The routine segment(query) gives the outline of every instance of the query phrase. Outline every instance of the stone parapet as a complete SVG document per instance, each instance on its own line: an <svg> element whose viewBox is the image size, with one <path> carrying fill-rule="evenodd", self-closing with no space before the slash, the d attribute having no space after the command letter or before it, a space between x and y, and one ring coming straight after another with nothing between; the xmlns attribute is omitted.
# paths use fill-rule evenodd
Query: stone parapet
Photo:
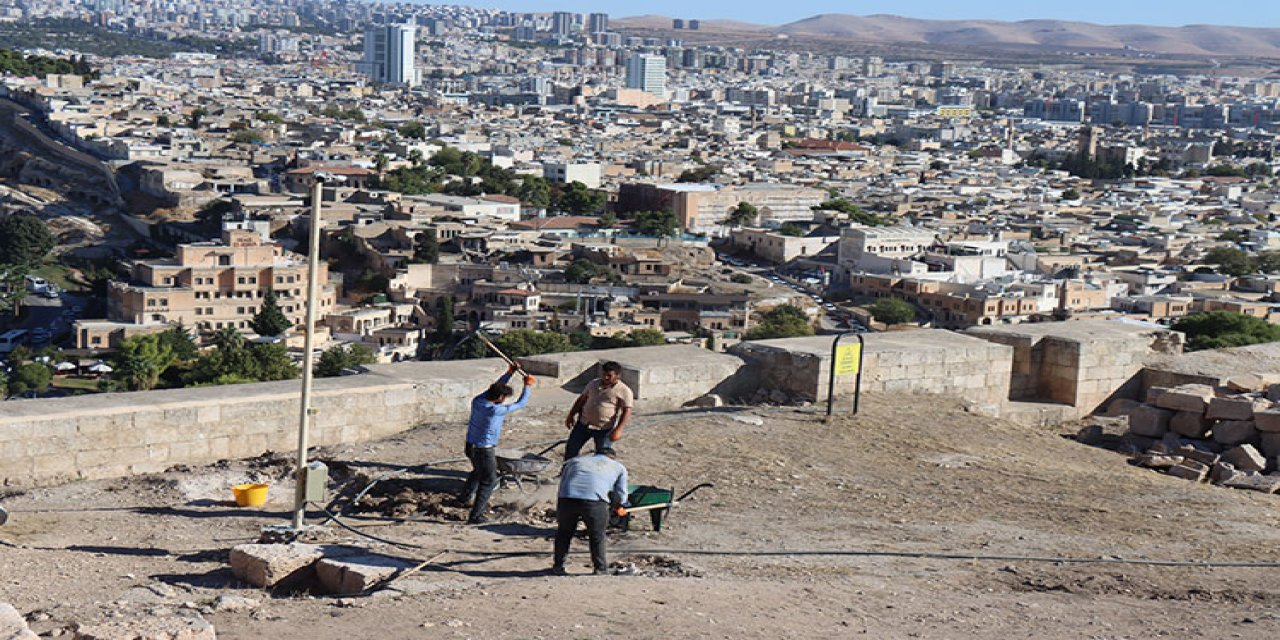
<svg viewBox="0 0 1280 640"><path fill-rule="evenodd" d="M911 331L864 334L865 346L862 387L864 392L888 392L939 394L960 397L977 403L999 405L1008 400L1012 355L1010 347L944 330L918 330ZM833 335L738 343L729 350L747 360L758 384L763 388L777 389L814 401L826 398L830 372ZM854 390L854 376L836 377L836 398L850 397ZM856 343L856 338L849 336L842 344Z"/></svg>

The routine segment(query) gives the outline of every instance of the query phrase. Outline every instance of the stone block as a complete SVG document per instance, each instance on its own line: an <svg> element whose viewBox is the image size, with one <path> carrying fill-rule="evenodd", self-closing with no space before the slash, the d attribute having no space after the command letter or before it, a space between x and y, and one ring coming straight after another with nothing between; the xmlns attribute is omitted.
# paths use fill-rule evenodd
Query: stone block
<svg viewBox="0 0 1280 640"><path fill-rule="evenodd" d="M1233 465L1234 467L1243 471L1256 471L1260 472L1266 469L1267 463L1266 458L1252 445L1244 444L1227 450L1223 455L1223 460Z"/></svg>
<svg viewBox="0 0 1280 640"><path fill-rule="evenodd" d="M710 408L723 407L725 403L722 397L717 394L706 394L694 400L689 404L692 406Z"/></svg>
<svg viewBox="0 0 1280 640"><path fill-rule="evenodd" d="M1154 405L1158 402L1159 397L1168 391L1168 387L1152 386L1147 391L1145 399L1146 403Z"/></svg>
<svg viewBox="0 0 1280 640"><path fill-rule="evenodd" d="M1263 475L1259 473L1239 474L1241 475L1223 482L1222 486L1233 488L1251 490L1269 494L1274 494L1280 491L1280 474Z"/></svg>
<svg viewBox="0 0 1280 640"><path fill-rule="evenodd" d="M1193 460L1184 460L1184 462L1169 468L1167 472L1169 475L1189 480L1195 482L1199 482L1204 480L1208 473L1209 467Z"/></svg>
<svg viewBox="0 0 1280 640"><path fill-rule="evenodd" d="M241 580L262 588L287 588L300 586L312 580L315 574L314 565L324 556L320 546L294 543L295 544L249 544L239 545L233 548L230 555L230 562L234 575Z"/></svg>
<svg viewBox="0 0 1280 640"><path fill-rule="evenodd" d="M1238 393L1250 393L1254 392L1265 391L1269 385L1278 382L1274 379L1274 374L1258 373L1247 373L1232 376L1228 378L1223 382L1223 386Z"/></svg>
<svg viewBox="0 0 1280 640"><path fill-rule="evenodd" d="M1267 399L1273 401L1280 401L1280 384L1273 384L1268 386L1266 396Z"/></svg>
<svg viewBox="0 0 1280 640"><path fill-rule="evenodd" d="M1162 437L1168 431L1173 412L1148 405L1142 405L1133 409L1129 416L1129 431L1140 436L1156 438Z"/></svg>
<svg viewBox="0 0 1280 640"><path fill-rule="evenodd" d="M1142 453L1132 459L1133 463L1138 466L1161 470L1165 470L1182 463L1185 459L1181 456L1160 454L1156 453Z"/></svg>
<svg viewBox="0 0 1280 640"><path fill-rule="evenodd" d="M1214 422L1204 417L1203 412L1191 411L1177 411L1169 421L1169 429L1178 434L1191 438L1202 438L1206 435Z"/></svg>
<svg viewBox="0 0 1280 640"><path fill-rule="evenodd" d="M1246 474L1237 470L1229 463L1217 462L1212 465L1209 474L1209 481L1214 484L1222 484Z"/></svg>
<svg viewBox="0 0 1280 640"><path fill-rule="evenodd" d="M1206 412L1208 418L1223 420L1252 420L1255 410L1264 410L1271 404L1264 400L1238 396L1236 397L1216 397L1212 399Z"/></svg>
<svg viewBox="0 0 1280 640"><path fill-rule="evenodd" d="M1254 418L1256 427L1259 431L1273 433L1280 433L1280 408L1272 408L1259 411L1255 411Z"/></svg>
<svg viewBox="0 0 1280 640"><path fill-rule="evenodd" d="M1206 448L1206 443L1198 443L1185 444L1173 450L1171 453L1175 455L1180 455L1189 460L1193 460L1205 465L1209 466L1219 461L1221 455Z"/></svg>
<svg viewBox="0 0 1280 640"><path fill-rule="evenodd" d="M380 555L363 555L340 558L325 558L316 563L315 568L318 580L327 592L335 594L356 594L368 591L397 574L414 566L412 562Z"/></svg>
<svg viewBox="0 0 1280 640"><path fill-rule="evenodd" d="M1260 444L1259 448L1264 455L1270 458L1280 457L1280 433L1261 433L1259 438Z"/></svg>
<svg viewBox="0 0 1280 640"><path fill-rule="evenodd" d="M1172 388L1159 396L1155 404L1159 407L1173 410L1204 414L1214 394L1213 388L1207 385L1189 384Z"/></svg>
<svg viewBox="0 0 1280 640"><path fill-rule="evenodd" d="M36 640L40 637L30 630L24 617L11 605L7 603L0 603L0 639L7 640Z"/></svg>
<svg viewBox="0 0 1280 640"><path fill-rule="evenodd" d="M1212 437L1215 442L1226 445L1238 445L1253 442L1258 436L1258 432L1252 421L1242 420L1224 420L1215 424L1212 429Z"/></svg>

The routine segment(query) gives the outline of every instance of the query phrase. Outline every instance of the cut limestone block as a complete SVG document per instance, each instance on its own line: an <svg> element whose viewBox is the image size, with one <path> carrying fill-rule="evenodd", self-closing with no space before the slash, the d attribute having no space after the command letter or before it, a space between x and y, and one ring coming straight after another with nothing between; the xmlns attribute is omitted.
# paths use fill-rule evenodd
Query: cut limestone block
<svg viewBox="0 0 1280 640"><path fill-rule="evenodd" d="M1260 449L1263 454L1270 458L1280 457L1280 433L1260 433Z"/></svg>
<svg viewBox="0 0 1280 640"><path fill-rule="evenodd" d="M1207 433L1213 424L1212 420L1205 418L1202 413L1193 411L1177 411L1170 420L1169 429L1178 434L1191 438L1203 438Z"/></svg>
<svg viewBox="0 0 1280 640"><path fill-rule="evenodd" d="M1173 455L1180 455L1189 460L1196 461L1204 465L1209 466L1217 462L1220 458L1219 454L1206 448L1212 443L1197 443L1193 444L1185 444L1173 451Z"/></svg>
<svg viewBox="0 0 1280 640"><path fill-rule="evenodd" d="M291 544L245 544L234 547L231 552L230 561L233 572L239 579L262 588L285 587L299 586L311 581L314 576L314 564L324 556L320 546L304 544L293 543Z"/></svg>
<svg viewBox="0 0 1280 640"><path fill-rule="evenodd" d="M1147 391L1145 402L1152 405L1156 405L1160 396L1169 390L1165 387L1151 386Z"/></svg>
<svg viewBox="0 0 1280 640"><path fill-rule="evenodd" d="M327 592L335 594L357 594L370 590L400 572L412 568L415 563L395 558L378 555L362 555L339 558L324 558L316 564L316 572L321 585Z"/></svg>
<svg viewBox="0 0 1280 640"><path fill-rule="evenodd" d="M160 640L216 640L217 636L213 625L196 614L188 616L159 617L153 616L112 620L93 625L84 625L78 628L74 636L74 640L112 640L133 639Z"/></svg>
<svg viewBox="0 0 1280 640"><path fill-rule="evenodd" d="M24 617L11 605L7 603L0 603L0 639L7 640L38 640L39 636L30 630Z"/></svg>
<svg viewBox="0 0 1280 640"><path fill-rule="evenodd" d="M1130 432L1136 435L1154 438L1162 437L1168 431L1173 412L1146 405L1142 405L1134 409L1129 415L1129 426Z"/></svg>
<svg viewBox="0 0 1280 640"><path fill-rule="evenodd" d="M1221 484L1246 474L1237 470L1229 463L1217 462L1210 468L1209 479L1213 484Z"/></svg>
<svg viewBox="0 0 1280 640"><path fill-rule="evenodd" d="M1184 462L1170 468L1167 472L1169 475L1197 482L1204 480L1209 471L1209 467L1203 464L1193 460L1184 460Z"/></svg>
<svg viewBox="0 0 1280 640"><path fill-rule="evenodd" d="M1258 436L1258 432L1252 421L1223 420L1215 424L1212 429L1212 437L1215 442L1226 445L1237 445L1254 442Z"/></svg>
<svg viewBox="0 0 1280 640"><path fill-rule="evenodd" d="M1207 418L1222 420L1252 420L1256 410L1266 410L1271 402L1259 398L1241 397L1216 397L1211 400L1206 414Z"/></svg>
<svg viewBox="0 0 1280 640"><path fill-rule="evenodd" d="M1275 474L1267 475L1263 475L1256 473L1250 474L1242 474L1238 477L1222 483L1222 486L1234 488L1251 490L1271 494L1277 493L1280 489L1280 475Z"/></svg>
<svg viewBox="0 0 1280 640"><path fill-rule="evenodd" d="M1144 467L1161 470L1167 469L1183 462L1184 458L1182 456L1151 453L1145 453L1137 455L1133 460L1133 464Z"/></svg>
<svg viewBox="0 0 1280 640"><path fill-rule="evenodd" d="M1260 411L1255 411L1254 419L1257 429L1263 432L1280 433L1280 408L1272 408Z"/></svg>
<svg viewBox="0 0 1280 640"><path fill-rule="evenodd" d="M1229 377L1223 382L1223 386L1233 391L1241 393L1249 393L1261 391L1265 391L1269 385L1279 382L1276 378L1276 374L1268 372L1266 373L1251 373L1241 374Z"/></svg>
<svg viewBox="0 0 1280 640"><path fill-rule="evenodd" d="M1243 471L1254 471L1261 472L1266 468L1267 464L1265 457L1255 448L1251 445L1245 444L1227 450L1223 455L1223 460L1230 463L1235 467Z"/></svg>
<svg viewBox="0 0 1280 640"><path fill-rule="evenodd" d="M1214 396L1214 390L1210 385L1188 384L1169 389L1158 397L1155 404L1162 408L1204 414L1210 401Z"/></svg>

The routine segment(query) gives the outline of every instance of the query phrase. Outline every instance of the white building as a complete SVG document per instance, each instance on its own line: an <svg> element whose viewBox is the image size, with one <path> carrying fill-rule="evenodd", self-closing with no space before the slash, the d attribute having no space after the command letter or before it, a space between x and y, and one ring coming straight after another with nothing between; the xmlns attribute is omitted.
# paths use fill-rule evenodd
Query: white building
<svg viewBox="0 0 1280 640"><path fill-rule="evenodd" d="M600 163L543 163L543 177L550 181L566 184L574 182L579 182L591 189L600 189L602 178L602 167Z"/></svg>
<svg viewBox="0 0 1280 640"><path fill-rule="evenodd" d="M373 81L410 86L418 85L415 67L415 26L406 24L372 26L365 32L363 70Z"/></svg>
<svg viewBox="0 0 1280 640"><path fill-rule="evenodd" d="M649 54L636 54L629 59L627 70L627 88L640 90L662 98L666 98L666 60L664 56Z"/></svg>

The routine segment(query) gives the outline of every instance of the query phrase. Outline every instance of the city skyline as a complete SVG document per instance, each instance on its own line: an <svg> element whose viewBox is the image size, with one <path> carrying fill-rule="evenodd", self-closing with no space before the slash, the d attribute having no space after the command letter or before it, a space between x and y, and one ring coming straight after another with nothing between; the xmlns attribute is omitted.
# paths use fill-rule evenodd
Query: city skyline
<svg viewBox="0 0 1280 640"><path fill-rule="evenodd" d="M1051 20L1076 21L1107 25L1135 24L1174 27L1203 24L1265 28L1280 28L1280 3L1262 7L1255 6L1209 5L1182 0L1171 2L1142 2L1117 4L1091 0L1056 6L1051 10L1032 5L1014 6L995 0L982 0L961 4L943 3L936 0L873 0L855 5L835 0L810 0L800 3L748 5L717 0L699 3L693 10L688 3L669 0L658 0L645 4L641 11L633 3L574 0L498 0L476 4L483 7L532 12L571 11L582 13L605 12L615 19L643 15L661 15L708 20L730 20L776 26L827 13L857 15L861 16L885 14L921 19L944 20L994 20L998 21Z"/></svg>

